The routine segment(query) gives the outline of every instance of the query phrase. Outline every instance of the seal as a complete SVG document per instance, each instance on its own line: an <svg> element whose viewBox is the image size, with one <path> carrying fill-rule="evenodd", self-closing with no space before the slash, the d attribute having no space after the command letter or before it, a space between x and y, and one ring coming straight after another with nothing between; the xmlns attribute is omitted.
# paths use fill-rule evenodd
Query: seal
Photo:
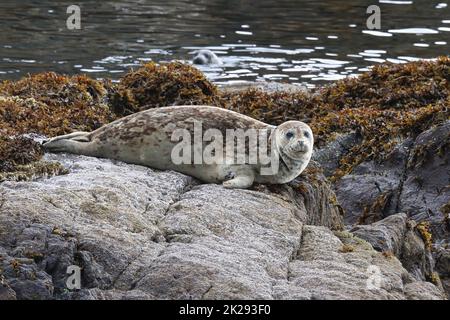
<svg viewBox="0 0 450 320"><path fill-rule="evenodd" d="M174 170L194 177L206 183L221 183L228 188L249 188L254 182L266 184L280 184L289 182L298 176L307 166L311 158L313 147L313 135L309 125L299 121L287 121L278 126L273 126L230 110L211 106L172 106L145 110L119 119L91 132L77 132L53 138L43 143L44 149L50 152L65 152L95 157L115 159L128 163L142 165L161 170Z"/></svg>
<svg viewBox="0 0 450 320"><path fill-rule="evenodd" d="M209 65L214 64L218 65L223 64L221 60L215 53L210 50L203 49L194 52L195 55L193 59L193 63L199 65Z"/></svg>

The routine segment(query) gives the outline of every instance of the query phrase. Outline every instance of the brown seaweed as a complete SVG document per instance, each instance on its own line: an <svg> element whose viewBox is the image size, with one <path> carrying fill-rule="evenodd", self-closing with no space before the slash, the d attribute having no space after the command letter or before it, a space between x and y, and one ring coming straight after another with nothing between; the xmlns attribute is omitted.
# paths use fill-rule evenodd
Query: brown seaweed
<svg viewBox="0 0 450 320"><path fill-rule="evenodd" d="M210 105L216 104L215 100L219 95L216 86L209 82L201 71L189 65L178 62L158 64L150 62L138 69L130 72L120 79L119 84L112 87L109 95L111 107L117 115L122 116L150 108L177 105L205 104Z"/></svg>
<svg viewBox="0 0 450 320"><path fill-rule="evenodd" d="M194 104L214 105L236 111L275 125L288 120L301 120L309 123L315 135L316 146L321 147L342 133L357 132L362 136L362 141L351 148L343 158L332 179L335 180L352 171L355 166L366 160L381 160L388 156L395 146L406 137L414 138L423 131L450 120L450 59L445 56L432 61L418 61L405 64L380 64L358 77L344 79L311 92L299 91L266 92L253 88L235 91L221 90L207 80L203 73L192 66L177 62L156 64L152 62L128 73L116 84L107 80L102 82L80 75L69 77L49 72L26 77L18 81L3 81L0 85L0 135L11 136L27 133L36 133L51 136L77 131L91 131L122 116L146 109L171 105ZM413 156L417 165L426 155L419 152ZM437 152L448 152L449 142L447 140ZM6 149L5 139L0 139L0 150ZM33 152L30 148L30 162L34 159ZM17 150L20 155L21 145L17 144Z"/></svg>

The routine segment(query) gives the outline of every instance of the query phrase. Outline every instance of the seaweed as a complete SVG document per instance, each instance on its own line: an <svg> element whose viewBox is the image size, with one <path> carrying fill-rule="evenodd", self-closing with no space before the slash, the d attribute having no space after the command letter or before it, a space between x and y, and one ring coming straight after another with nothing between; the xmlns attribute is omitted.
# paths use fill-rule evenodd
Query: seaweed
<svg viewBox="0 0 450 320"><path fill-rule="evenodd" d="M31 139L23 137L12 138L0 136L0 172L11 172L15 170L16 166L21 165L25 165L38 160L42 157L43 153L41 145Z"/></svg>
<svg viewBox="0 0 450 320"><path fill-rule="evenodd" d="M214 105L219 94L217 87L207 80L204 74L197 69L189 65L179 62L175 62L158 64L151 62L144 65L135 71L133 70L125 75L116 86L112 86L109 94L110 104L113 110L117 115L122 116L134 113L143 110L151 108L175 105L197 105L201 104Z"/></svg>
<svg viewBox="0 0 450 320"><path fill-rule="evenodd" d="M322 114L326 109L317 108L313 97L308 93L300 90L296 92L287 91L265 92L258 88L250 88L240 91L233 91L229 92L225 90L221 92L220 106L246 115L271 124L277 125L289 120L297 120L310 122L314 115L319 113Z"/></svg>
<svg viewBox="0 0 450 320"><path fill-rule="evenodd" d="M83 75L68 77L49 72L28 76L16 82L8 81L0 82L0 134L7 135L14 135L28 133L44 134L48 136L54 136L75 131L93 130L117 118L111 111L107 104L107 86L100 82Z"/></svg>
<svg viewBox="0 0 450 320"><path fill-rule="evenodd" d="M40 178L47 178L53 176L67 174L68 170L64 166L58 162L40 161L36 161L25 165L18 165L14 167L14 169L9 172L0 172L0 183L4 181L29 181L34 180Z"/></svg>
<svg viewBox="0 0 450 320"><path fill-rule="evenodd" d="M347 108L359 108L363 107L384 110L388 109L407 110L414 109L438 102L448 97L449 92L450 70L450 59L447 57L440 57L435 60L429 61L419 61L402 64L396 64L388 63L376 65L368 72L364 73L358 77L348 78L338 81L335 85L321 89L321 96L336 110L341 110Z"/></svg>
<svg viewBox="0 0 450 320"><path fill-rule="evenodd" d="M441 279L438 272L433 271L433 272L430 273L425 275L427 280L428 281L432 283L438 287L438 288L442 288L442 284Z"/></svg>
<svg viewBox="0 0 450 320"><path fill-rule="evenodd" d="M416 228L424 242L425 246L428 250L431 250L433 241L432 240L432 234L430 230L430 222L426 221L422 221L416 225Z"/></svg>
<svg viewBox="0 0 450 320"><path fill-rule="evenodd" d="M381 220L385 216L385 212L389 205L393 194L393 190L387 190L379 195L370 206L365 206L361 215L358 220L358 224L367 224L375 222Z"/></svg>
<svg viewBox="0 0 450 320"><path fill-rule="evenodd" d="M253 89L222 94L222 106L242 113L272 124L278 124L287 120L299 120L308 122L314 131L316 147L320 147L335 139L337 135L354 131L362 136L362 143L353 146L341 159L339 167L331 178L332 182L351 172L355 166L364 161L371 160L381 161L387 158L398 143L409 137L414 138L423 131L440 124L450 119L450 59L445 56L432 61L418 61L405 64L381 64L358 77L343 79L332 85L320 88L310 93L300 92L281 92L267 93ZM440 154L447 152L448 147L444 146L439 150Z"/></svg>
<svg viewBox="0 0 450 320"><path fill-rule="evenodd" d="M0 83L0 181L9 180L28 180L36 177L64 173L62 166L47 163L31 166L30 164L41 159L43 152L40 145L29 138L21 137L20 135L31 133L50 136L54 136L75 131L90 131L117 118L106 104L107 98L107 85L82 75L68 77L49 72L28 76L16 82L10 81L4 81Z"/></svg>
<svg viewBox="0 0 450 320"><path fill-rule="evenodd" d="M389 64L379 65L357 78L350 78L339 81L334 85L321 89L319 96L322 100L322 110L329 108L330 112L324 116L320 115L313 118L311 124L319 146L324 144L333 139L336 134L348 132L353 130L361 135L363 139L361 143L353 147L340 161L340 166L331 179L334 181L351 172L355 166L366 160L373 160L380 161L389 157L390 153L399 142L409 137L414 138L422 132L434 126L441 124L450 119L450 90L450 58L443 57L433 61L420 61L401 65ZM440 153L446 152L442 146Z"/></svg>
<svg viewBox="0 0 450 320"><path fill-rule="evenodd" d="M396 257L395 256L394 252L393 252L390 250L384 250L386 251L382 251L382 255L386 258L388 259L392 259Z"/></svg>
<svg viewBox="0 0 450 320"><path fill-rule="evenodd" d="M343 244L343 245L339 250L339 252L344 253L354 252L355 251L355 247L353 245L349 244Z"/></svg>
<svg viewBox="0 0 450 320"><path fill-rule="evenodd" d="M387 158L398 143L407 138L414 138L425 130L450 120L450 57L441 57L431 61L419 61L402 64L382 64L357 77L344 79L310 92L298 90L267 92L253 88L231 91L219 88L206 79L204 74L192 66L177 62L157 64L153 62L145 64L136 70L132 70L122 77L118 83L94 80L84 75L77 75L70 77L49 72L28 76L18 81L4 81L0 83L0 136L14 136L26 133L34 133L52 136L78 131L91 131L120 117L150 108L174 105L195 104L209 104L236 111L262 121L276 125L288 120L300 120L309 123L314 133L316 146L320 148L341 134L355 132L362 136L361 142L353 146L340 160L340 164L330 180L334 181L351 172L361 162L369 160L381 161ZM413 155L415 165L420 163L428 155L418 152ZM439 147L438 154L445 154L448 150L448 141ZM0 139L0 151L6 148L4 139ZM31 147L29 161L35 159ZM17 144L18 152L22 148Z"/></svg>

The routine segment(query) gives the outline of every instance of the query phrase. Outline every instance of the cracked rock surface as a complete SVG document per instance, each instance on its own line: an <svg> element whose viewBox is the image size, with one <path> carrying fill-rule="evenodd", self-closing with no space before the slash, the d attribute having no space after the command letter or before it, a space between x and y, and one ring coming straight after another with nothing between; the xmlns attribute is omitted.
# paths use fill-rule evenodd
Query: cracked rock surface
<svg viewBox="0 0 450 320"><path fill-rule="evenodd" d="M343 230L342 213L331 188L319 171L312 169L287 186L257 186L252 190L228 190L219 185L201 184L192 178L175 172L161 171L114 161L73 155L46 155L46 161L58 160L69 170L69 174L28 182L5 182L0 185L0 299L371 299L445 299L442 290L407 270L395 255L387 256L367 242ZM66 288L67 267L71 265L81 266L81 289L72 291Z"/></svg>

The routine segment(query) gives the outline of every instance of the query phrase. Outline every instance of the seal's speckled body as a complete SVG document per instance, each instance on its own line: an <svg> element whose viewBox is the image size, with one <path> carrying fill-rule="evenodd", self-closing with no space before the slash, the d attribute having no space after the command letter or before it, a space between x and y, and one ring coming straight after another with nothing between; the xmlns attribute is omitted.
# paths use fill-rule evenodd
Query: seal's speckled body
<svg viewBox="0 0 450 320"><path fill-rule="evenodd" d="M115 121L89 133L85 132L78 132L54 138L44 143L44 149L53 152L66 152L90 156L116 159L129 163L138 164L162 170L173 170L190 175L208 183L218 183L223 182L224 187L237 188L246 188L251 186L253 182L266 183L286 183L298 176L306 168L312 153L313 139L311 130L306 124L296 121L288 121L277 127L272 126L232 111L220 108L208 106L176 106L172 107L156 108L136 113ZM203 132L209 129L216 129L222 133L225 140L227 129L268 129L274 131L268 140L275 139L275 146L281 161L278 172L273 175L260 175L261 166L259 163L253 164L231 164L221 163L207 164L203 163L175 164L171 159L172 150L180 141L172 141L172 134L177 129L186 129L194 136L194 122L201 123ZM249 152L247 144L245 154Z"/></svg>

